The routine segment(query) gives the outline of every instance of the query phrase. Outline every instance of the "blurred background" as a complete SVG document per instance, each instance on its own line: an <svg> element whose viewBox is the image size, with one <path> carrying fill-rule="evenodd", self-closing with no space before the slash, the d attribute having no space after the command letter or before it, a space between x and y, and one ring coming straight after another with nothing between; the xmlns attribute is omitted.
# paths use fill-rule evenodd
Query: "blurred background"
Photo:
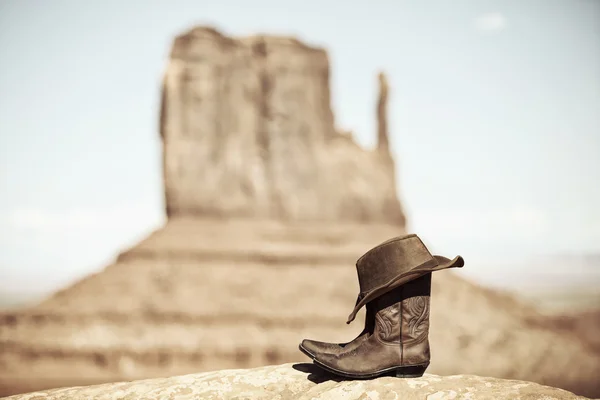
<svg viewBox="0 0 600 400"><path fill-rule="evenodd" d="M358 290L352 261L380 241L404 232L416 232L435 253L467 260L464 270L439 274L432 301L433 373L473 373L532 380L599 397L600 334L600 37L600 2L594 0L460 1L301 2L255 1L126 1L0 1L0 222L0 306L5 309L0 320L1 361L5 394L48 387L304 360L295 347L302 337L321 335L318 339L345 340L354 337L344 322ZM254 117L242 107L256 107L251 97L238 101L236 87L263 96L256 77L240 67L229 40L234 37L241 49L253 40L266 44L268 56L261 74L274 77L269 93L283 117L267 163L274 172L258 182L247 199L226 184L255 164L239 145L220 144L218 137L242 138ZM327 175L332 181L354 169L378 171L331 191L352 193L358 206L336 208L337 196L304 176ZM389 146L380 158L382 117L375 112L382 93L376 75L384 70L390 85L386 121ZM360 146L329 152L321 137L349 136ZM227 58L236 71L222 90L210 86ZM317 155L280 164L296 140ZM405 218L387 219L378 196L389 198L388 189ZM335 303L327 313L302 300L308 290ZM256 34L293 38L328 53L310 52L280 39L250 39ZM324 276L331 282L314 288L307 277ZM270 179L278 182L279 200L269 197ZM558 346L564 350L553 358L542 356ZM276 304L282 297L293 299L298 306ZM267 296L271 283L289 282ZM456 343L436 352L435 342ZM247 332L243 340L231 333L241 328ZM209 158L206 148L215 148L219 155ZM327 120L329 102L336 121ZM507 362L521 355L531 361ZM294 121L308 121L301 130ZM303 206L292 206L294 195Z"/></svg>

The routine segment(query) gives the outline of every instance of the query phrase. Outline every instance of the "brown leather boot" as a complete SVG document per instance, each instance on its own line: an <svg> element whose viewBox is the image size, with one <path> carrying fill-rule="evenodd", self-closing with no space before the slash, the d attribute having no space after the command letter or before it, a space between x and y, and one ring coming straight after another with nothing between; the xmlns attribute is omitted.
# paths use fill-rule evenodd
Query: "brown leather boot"
<svg viewBox="0 0 600 400"><path fill-rule="evenodd" d="M365 325L363 330L356 338L349 342L345 343L336 343L324 342L308 339L304 339L298 348L305 354L313 360L317 354L336 354L343 351L348 351L358 346L362 341L367 339L369 335L371 335L374 329L375 320L371 305L367 303L366 308L366 312Z"/></svg>
<svg viewBox="0 0 600 400"><path fill-rule="evenodd" d="M431 278L431 272L421 277L389 292L377 298L370 303L375 310L375 323L373 335L367 335L361 343L349 351L341 351L335 354L318 353L314 359L315 364L333 373L349 378L367 379L382 375L394 375L400 377L421 377L430 363L430 350L428 338L429 326L429 313Z"/></svg>
<svg viewBox="0 0 600 400"><path fill-rule="evenodd" d="M391 239L372 249L359 259L356 264L361 291L358 297L356 306L350 315L347 322L351 322L362 305L370 305L375 321L372 334L364 334L361 340L352 346L333 353L315 353L314 363L335 374L350 378L365 379L383 375L393 374L399 377L417 377L423 375L430 362L430 354L428 338L429 324L429 305L431 282L431 272L452 267L462 267L465 263L459 255L453 260L438 256L432 256L419 238L414 234Z"/></svg>

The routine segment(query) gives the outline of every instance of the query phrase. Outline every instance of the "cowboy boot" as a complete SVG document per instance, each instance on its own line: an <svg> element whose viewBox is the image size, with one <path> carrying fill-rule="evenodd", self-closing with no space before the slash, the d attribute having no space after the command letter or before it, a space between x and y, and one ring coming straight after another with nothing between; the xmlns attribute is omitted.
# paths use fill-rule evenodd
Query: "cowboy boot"
<svg viewBox="0 0 600 400"><path fill-rule="evenodd" d="M367 336L351 349L327 354L319 352L314 359L314 363L328 371L347 378L362 379L372 378L383 375L394 375L398 377L419 377L423 375L430 362L430 350L428 338L429 328L429 314L431 279L431 272L424 275L374 299L370 304L375 315L375 322L373 334Z"/></svg>
<svg viewBox="0 0 600 400"><path fill-rule="evenodd" d="M370 308L375 320L372 333L361 336L362 340L353 342L351 347L347 346L340 351L333 353L315 353L314 362L326 370L350 378L369 378L394 372L397 376L421 376L429 364L428 328L429 324L429 303L432 272L447 268L462 267L465 261L459 255L452 260L441 256L433 256L417 235L411 234L388 240L365 253L356 263L360 287L360 292L353 310L346 323L352 322L360 308L366 305Z"/></svg>
<svg viewBox="0 0 600 400"><path fill-rule="evenodd" d="M324 342L308 339L304 339L300 345L299 348L302 352L312 359L314 359L317 354L336 354L345 351L349 351L356 347L372 333L374 329L375 319L370 304L366 304L366 310L365 325L363 330L356 338L349 342L345 343L336 343Z"/></svg>

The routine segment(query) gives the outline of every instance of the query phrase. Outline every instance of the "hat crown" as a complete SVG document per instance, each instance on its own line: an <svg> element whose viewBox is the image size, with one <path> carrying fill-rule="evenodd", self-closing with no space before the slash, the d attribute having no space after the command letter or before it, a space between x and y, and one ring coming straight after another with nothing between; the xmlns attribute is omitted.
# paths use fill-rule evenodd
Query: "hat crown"
<svg viewBox="0 0 600 400"><path fill-rule="evenodd" d="M434 258L419 237L415 234L400 236L388 240L373 248L359 258L356 264L360 288L361 293L366 293L382 285L396 277L409 271L421 265L426 262L431 262Z"/></svg>

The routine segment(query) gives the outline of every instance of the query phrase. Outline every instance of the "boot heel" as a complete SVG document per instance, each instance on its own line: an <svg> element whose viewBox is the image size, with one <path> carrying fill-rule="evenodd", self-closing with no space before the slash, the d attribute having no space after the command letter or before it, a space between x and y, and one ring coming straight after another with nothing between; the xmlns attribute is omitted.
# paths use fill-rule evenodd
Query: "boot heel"
<svg viewBox="0 0 600 400"><path fill-rule="evenodd" d="M425 364L410 366L405 366L397 368L395 372L395 376L399 378L417 378L422 376L430 363Z"/></svg>

